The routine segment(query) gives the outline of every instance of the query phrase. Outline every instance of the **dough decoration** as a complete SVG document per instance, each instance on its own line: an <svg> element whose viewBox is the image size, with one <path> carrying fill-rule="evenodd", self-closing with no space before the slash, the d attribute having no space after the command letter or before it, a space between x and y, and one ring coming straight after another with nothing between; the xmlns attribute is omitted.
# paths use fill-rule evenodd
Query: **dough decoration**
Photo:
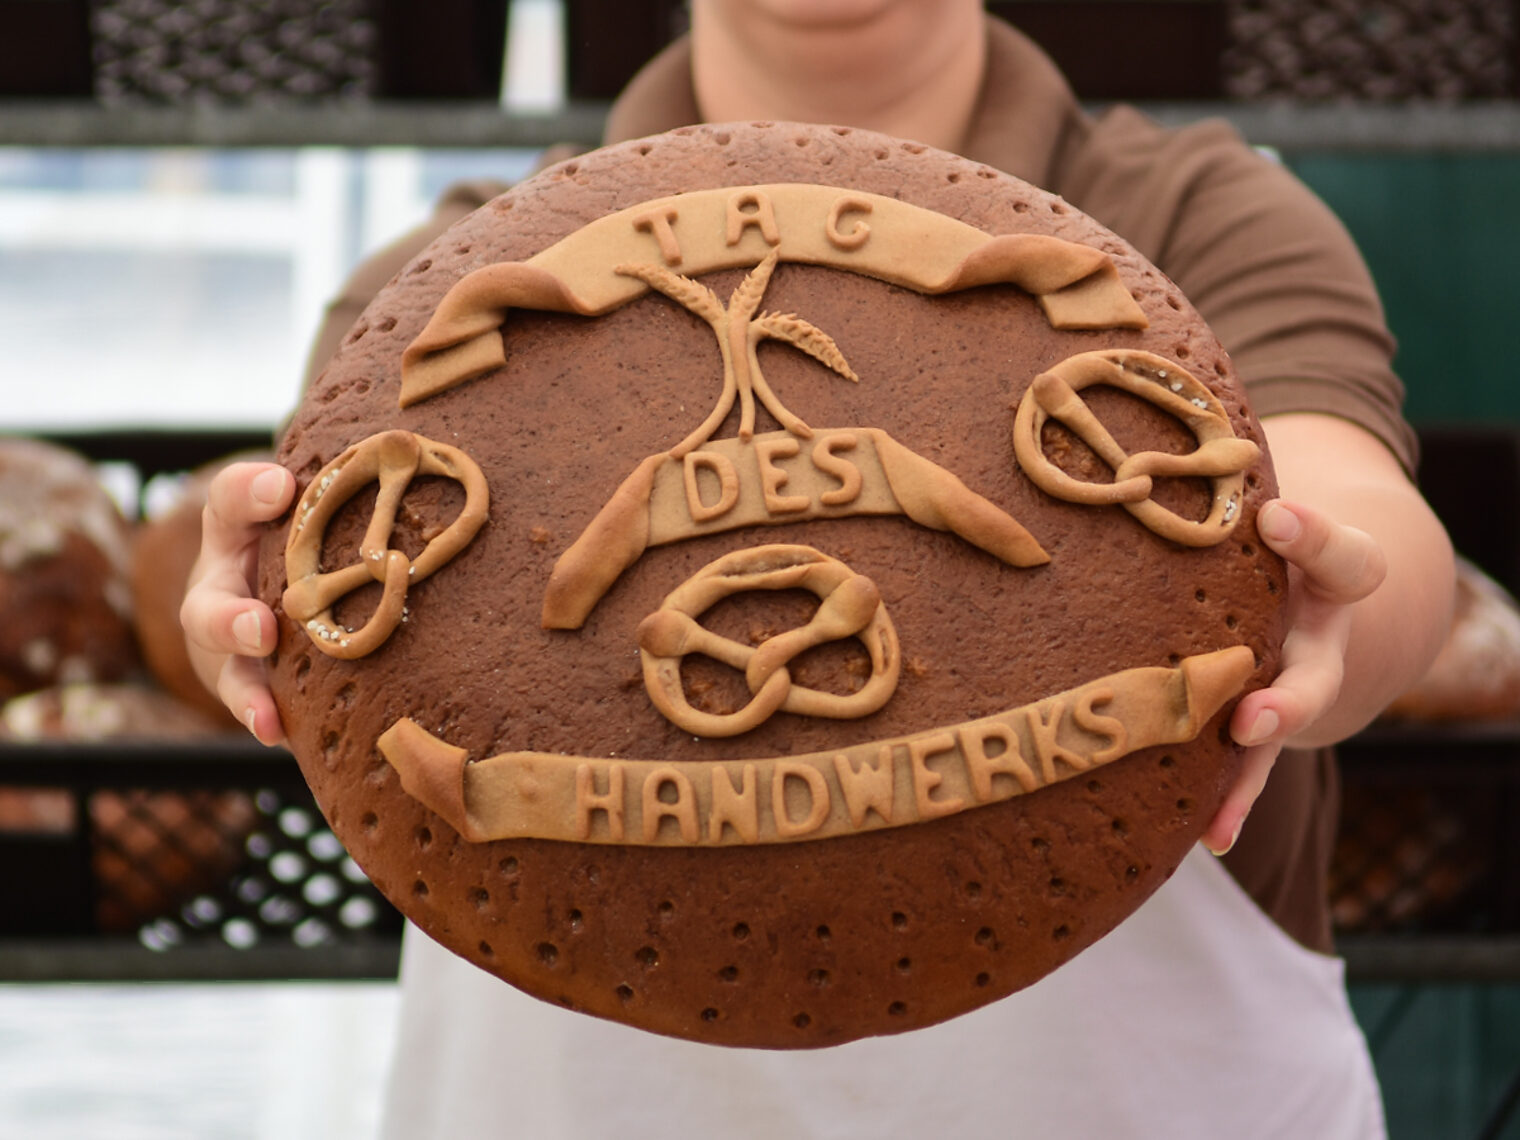
<svg viewBox="0 0 1520 1140"><path fill-rule="evenodd" d="M472 762L465 751L433 736L409 718L400 719L379 738L378 748L400 777L402 787L472 842L529 837L586 843L707 846L816 840L927 821L1031 792L1086 772L1143 748L1192 740L1215 712L1240 691L1256 666L1253 652L1245 645L1185 658L1176 668L1144 667L1122 671L1054 696L974 721L821 753L728 761L694 762L589 757L537 752L511 752Z"/></svg>
<svg viewBox="0 0 1520 1140"><path fill-rule="evenodd" d="M791 183L696 191L639 204L591 222L525 261L492 264L466 275L448 291L425 328L403 353L400 406L406 407L501 367L507 359L500 330L513 307L596 316L639 298L652 282L620 268L649 264L652 257L693 277L718 270L753 267L773 252L783 261L832 266L933 295L994 283L1011 283L1033 295L1053 327L1063 329L1146 328L1147 320L1104 251L1042 234L992 235L945 215L880 195L813 184Z"/></svg>
<svg viewBox="0 0 1520 1140"><path fill-rule="evenodd" d="M804 545L773 545L734 552L705 567L666 598L660 608L643 620L637 632L646 689L657 708L676 725L698 736L727 737L750 731L779 710L799 715L839 719L857 718L879 710L896 689L900 666L897 636L874 582L837 560ZM770 638L757 647L736 643L701 626L696 619L723 598L749 590L810 589L821 601L809 623ZM846 637L858 637L870 656L871 674L863 688L851 694L833 694L793 684L787 664L806 650ZM681 675L681 661L689 653L703 654L742 672L754 699L740 710L727 714L708 713L692 707L685 697Z"/></svg>
<svg viewBox="0 0 1520 1140"><path fill-rule="evenodd" d="M879 429L832 432L812 444L806 469L793 473L778 465L815 439L815 431L785 406L763 377L756 348L766 338L793 344L852 382L859 380L830 336L798 316L759 312L759 305L780 255L772 248L734 291L726 306L700 282L656 265L618 265L614 272L644 281L708 322L718 340L724 373L720 398L703 423L673 448L640 464L554 568L544 600L542 624L549 629L578 629L615 580L651 546L747 525L788 523L827 515L904 514L931 528L952 531L1017 567L1048 562L1048 555L1018 522L939 466L905 448ZM767 196L746 189L730 214L730 245L755 218L767 241L779 241ZM709 441L737 401L741 408L737 440ZM756 398L786 430L754 437ZM698 482L704 468L718 478L717 498L705 499ZM850 210L869 207L871 203L844 200ZM860 448L860 464L845 454ZM679 493L673 471L680 464Z"/></svg>
<svg viewBox="0 0 1520 1140"><path fill-rule="evenodd" d="M760 343L770 338L799 348L853 383L859 380L830 336L796 315L757 311L780 255L774 249L741 281L726 307L710 289L695 280L656 265L631 264L615 267L618 273L640 279L708 322L718 339L724 368L723 394L705 421L669 453L677 460L711 436L727 416L737 398L741 403L740 440L753 437L756 397L784 428L802 438L811 438L811 428L786 408L763 378L757 352Z"/></svg>
<svg viewBox="0 0 1520 1140"><path fill-rule="evenodd" d="M347 449L312 480L297 503L286 546L287 587L281 603L287 614L302 624L309 638L321 651L336 658L355 659L376 650L405 619L407 591L449 562L466 546L486 521L489 497L486 481L478 466L461 450L400 429L377 434ZM388 546L401 500L411 480L419 475L445 476L463 484L467 499L459 516L427 544L415 560ZM321 559L325 530L340 508L369 483L379 482L376 509L360 546L360 561L338 570L322 572ZM339 625L331 610L336 601L374 580L385 587L380 604L367 623L357 630Z"/></svg>
<svg viewBox="0 0 1520 1140"><path fill-rule="evenodd" d="M806 441L788 432L764 433L749 440L716 439L678 459L666 452L648 458L639 465L555 565L545 593L542 624L549 629L578 629L607 590L649 547L754 525L792 523L819 518L901 514L928 528L952 532L1015 567L1032 567L1050 560L1035 538L1005 511L969 488L950 472L903 446L879 428L818 429Z"/></svg>
<svg viewBox="0 0 1520 1140"><path fill-rule="evenodd" d="M1034 379L1020 401L1012 435L1016 457L1030 479L1052 496L1077 504L1120 504L1153 533L1186 546L1209 546L1224 540L1236 525L1246 469L1261 455L1256 443L1235 437L1227 412L1210 389L1174 361L1143 351L1098 351L1074 355ZM1149 450L1128 456L1078 394L1100 384L1122 389L1161 408L1186 425L1200 443L1195 451L1182 456ZM1041 440L1042 428L1049 419L1059 420L1115 471L1112 483L1089 483L1070 477L1046 457ZM1213 492L1209 516L1199 521L1185 519L1150 499L1154 477L1194 476L1210 479Z"/></svg>

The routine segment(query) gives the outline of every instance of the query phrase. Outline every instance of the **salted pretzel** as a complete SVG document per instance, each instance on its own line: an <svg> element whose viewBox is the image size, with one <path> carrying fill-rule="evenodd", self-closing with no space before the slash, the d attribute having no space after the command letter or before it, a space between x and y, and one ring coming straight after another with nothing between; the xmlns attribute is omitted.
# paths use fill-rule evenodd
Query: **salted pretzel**
<svg viewBox="0 0 1520 1140"><path fill-rule="evenodd" d="M488 487L480 468L463 451L400 429L378 433L347 449L309 484L298 503L287 542L286 561L289 584L281 599L286 613L301 623L317 648L332 657L358 659L381 645L403 620L408 589L450 562L470 541L487 519ZM401 499L412 479L422 474L452 478L465 488L466 502L460 514L413 559L389 545ZM374 512L360 546L360 562L323 573L320 563L325 530L340 508L373 480L380 484ZM332 614L333 603L371 581L383 583L383 598L370 620L357 630L340 626Z"/></svg>
<svg viewBox="0 0 1520 1140"><path fill-rule="evenodd" d="M1121 505L1152 532L1185 546L1210 546L1227 538L1238 517L1245 471L1260 455L1258 445L1235 436L1226 410L1210 389L1179 365L1153 353L1138 351L1099 351L1076 354L1036 377L1020 401L1013 431L1015 454L1030 479L1052 496L1071 502L1092 505ZM1183 456L1150 450L1128 455L1078 394L1088 387L1105 385L1126 391L1154 405L1181 421L1200 443L1197 449ZM1058 419L1115 471L1112 483L1094 483L1076 479L1059 469L1044 453L1040 433L1047 419ZM1203 520L1188 520L1152 500L1153 477L1207 477L1213 487L1210 511Z"/></svg>

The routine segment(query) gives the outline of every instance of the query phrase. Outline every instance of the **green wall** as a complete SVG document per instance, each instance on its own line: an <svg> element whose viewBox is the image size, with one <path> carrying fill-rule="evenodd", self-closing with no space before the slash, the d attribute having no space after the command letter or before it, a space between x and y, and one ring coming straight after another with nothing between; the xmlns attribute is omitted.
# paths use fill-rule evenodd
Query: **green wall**
<svg viewBox="0 0 1520 1140"><path fill-rule="evenodd" d="M1414 422L1520 421L1520 355L1510 337L1520 319L1520 154L1288 155L1285 160L1343 219L1362 249L1382 293L1390 325L1401 343L1396 363L1409 391L1407 415Z"/></svg>
<svg viewBox="0 0 1520 1140"><path fill-rule="evenodd" d="M1511 1082L1520 1076L1520 986L1455 984L1405 985L1366 984L1351 987L1352 1004L1370 1044L1383 1091L1390 1140L1475 1140L1495 1118ZM1520 1140L1519 1108L1485 1140Z"/></svg>

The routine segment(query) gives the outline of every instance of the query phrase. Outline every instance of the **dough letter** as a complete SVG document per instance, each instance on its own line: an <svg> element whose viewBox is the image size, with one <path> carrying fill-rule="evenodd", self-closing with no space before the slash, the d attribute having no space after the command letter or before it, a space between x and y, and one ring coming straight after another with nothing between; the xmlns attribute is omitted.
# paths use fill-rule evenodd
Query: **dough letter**
<svg viewBox="0 0 1520 1140"><path fill-rule="evenodd" d="M662 257L669 266L679 266L682 261L682 253L671 224L678 219L677 211L672 207L667 207L661 210L653 210L635 217L633 223L635 230L641 232L650 232L655 237Z"/></svg>
<svg viewBox="0 0 1520 1140"><path fill-rule="evenodd" d="M772 807L778 833L785 838L795 838L816 830L828 816L830 809L829 789L823 776L813 766L781 759L774 766L772 789ZM808 786L809 806L806 814L801 820L793 820L787 809L786 785L789 777L796 777Z"/></svg>
<svg viewBox="0 0 1520 1140"><path fill-rule="evenodd" d="M714 764L711 775L712 807L709 823L708 839L715 844L721 842L724 825L732 826L744 843L758 843L759 831L755 764L745 764L742 769L740 786L736 788L729 773L720 765Z"/></svg>
<svg viewBox="0 0 1520 1140"><path fill-rule="evenodd" d="M872 210L872 204L868 201L854 196L845 196L836 200L830 208L825 229L826 236L830 243L839 249L849 251L857 249L864 245L871 233L871 226L863 221L855 221L847 232L841 229L840 222L843 214L850 212L869 214Z"/></svg>
<svg viewBox="0 0 1520 1140"><path fill-rule="evenodd" d="M795 513L807 510L812 505L809 497L796 495L786 496L780 494L780 488L788 482L789 474L774 464L776 459L795 457L800 451L800 442L789 436L757 438L754 444L761 475L766 509L773 514Z"/></svg>
<svg viewBox="0 0 1520 1140"><path fill-rule="evenodd" d="M592 763L578 765L576 778L577 837L585 841L591 834L593 812L600 810L606 812L611 839L616 842L622 842L625 836L624 821L624 789L623 764L610 764L607 769L607 791L599 794L595 787L595 771Z"/></svg>
<svg viewBox="0 0 1520 1140"><path fill-rule="evenodd" d="M725 241L731 247L738 244L746 227L751 226L757 227L765 241L772 246L778 245L781 239L770 198L759 190L750 189L741 191L731 196L728 202ZM754 206L754 211L745 210L749 206Z"/></svg>
<svg viewBox="0 0 1520 1140"><path fill-rule="evenodd" d="M738 500L740 488L738 475L731 460L717 452L693 451L684 456L683 475L688 508L694 522L705 522L717 518L731 510ZM719 483L719 495L717 501L710 505L703 503L699 485L699 471L702 467L714 473Z"/></svg>
<svg viewBox="0 0 1520 1140"><path fill-rule="evenodd" d="M959 798L937 800L931 799L931 792L942 782L943 776L927 767L927 757L935 754L954 751L956 747L956 740L953 734L946 732L927 737L911 740L908 745L916 805L920 819L931 819L957 812L965 808L965 801Z"/></svg>
<svg viewBox="0 0 1520 1140"><path fill-rule="evenodd" d="M826 436L816 443L811 454L814 465L821 471L839 480L841 487L824 492L819 497L820 502L828 507L848 504L858 498L862 488L863 480L860 470L852 463L838 456L836 452L851 450L857 446L858 440L854 434L845 432Z"/></svg>
<svg viewBox="0 0 1520 1140"><path fill-rule="evenodd" d="M645 843L654 843L663 818L669 816L677 821L682 840L690 845L698 842L700 835L695 797L688 777L677 766L663 765L649 772L645 778L642 791L642 810L643 838ZM665 802L659 794L668 783L676 790L675 802Z"/></svg>

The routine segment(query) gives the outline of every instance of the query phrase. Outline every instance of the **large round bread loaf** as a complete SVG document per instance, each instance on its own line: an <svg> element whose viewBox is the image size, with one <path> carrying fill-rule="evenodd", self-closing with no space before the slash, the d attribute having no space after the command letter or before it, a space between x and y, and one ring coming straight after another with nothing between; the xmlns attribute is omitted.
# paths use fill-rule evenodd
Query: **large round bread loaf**
<svg viewBox="0 0 1520 1140"><path fill-rule="evenodd" d="M725 1044L805 1048L924 1026L965 1012L1037 980L1113 928L1171 874L1212 816L1240 763L1224 726L1237 697L1272 677L1281 637L1284 566L1257 541L1253 518L1275 487L1262 439L1225 352L1175 286L1124 242L1056 197L976 163L862 130L755 123L692 128L599 151L549 169L457 224L407 267L369 307L297 410L278 453L303 486L301 502L263 544L260 589L282 618L272 680L291 743L332 826L380 888L428 933L471 961L545 1000L661 1033Z"/></svg>

